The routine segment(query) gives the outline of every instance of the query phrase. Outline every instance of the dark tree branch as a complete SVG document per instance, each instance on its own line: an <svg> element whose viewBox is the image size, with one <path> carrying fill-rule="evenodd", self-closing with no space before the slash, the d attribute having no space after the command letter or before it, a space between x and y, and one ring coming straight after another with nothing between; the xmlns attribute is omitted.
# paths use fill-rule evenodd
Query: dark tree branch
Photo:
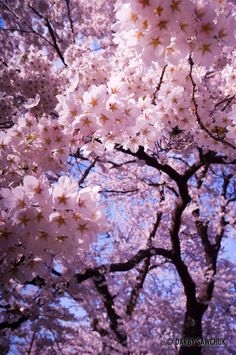
<svg viewBox="0 0 236 355"><path fill-rule="evenodd" d="M54 47L56 51L58 54L58 55L65 66L67 66L67 63L66 65L65 60L61 51L58 45L57 41L56 36L53 29L51 24L49 20L48 19L48 18L45 19L46 23L46 27L47 26L52 39L54 44Z"/></svg>
<svg viewBox="0 0 236 355"><path fill-rule="evenodd" d="M131 292L130 298L126 308L126 314L130 316L133 312L137 303L139 295L144 284L147 275L150 270L151 257L147 257L144 261L138 276L137 275L136 283ZM152 241L155 237L156 233L161 221L162 213L163 212L158 212L156 218L156 220L154 224L148 239L148 246L151 247L152 245Z"/></svg>
<svg viewBox="0 0 236 355"><path fill-rule="evenodd" d="M198 110L198 106L195 95L197 89L196 88L197 86L193 78L193 77L192 73L194 64L191 56L190 55L189 60L190 68L189 77L192 84L192 89L193 87L192 94L192 101L194 105L195 111L195 115L198 123L201 129L205 131L213 140L223 143L223 144L228 146L235 150L236 150L236 147L232 144L224 139L217 136L212 133L203 123L199 114Z"/></svg>
<svg viewBox="0 0 236 355"><path fill-rule="evenodd" d="M36 333L36 331L34 331L32 337L29 348L27 352L28 355L30 355L32 350L33 344L35 339Z"/></svg>
<svg viewBox="0 0 236 355"><path fill-rule="evenodd" d="M0 58L0 62L6 67L8 68L8 64L3 60Z"/></svg>
<svg viewBox="0 0 236 355"><path fill-rule="evenodd" d="M98 157L96 157L92 162L85 170L78 183L79 186L81 186L84 182L86 178L89 174L92 169L95 165L98 160Z"/></svg>
<svg viewBox="0 0 236 355"><path fill-rule="evenodd" d="M4 122L0 122L0 129L8 129L14 126L14 122L10 121L6 121Z"/></svg>
<svg viewBox="0 0 236 355"><path fill-rule="evenodd" d="M140 190L138 189L132 189L128 190L102 190L101 193L106 193L121 194L136 193Z"/></svg>
<svg viewBox="0 0 236 355"><path fill-rule="evenodd" d="M232 101L235 97L236 96L230 96L226 98L225 98L219 102L215 104L215 108L216 108L224 103L226 103L224 107L222 109L223 112L226 108Z"/></svg>
<svg viewBox="0 0 236 355"><path fill-rule="evenodd" d="M138 251L137 254L127 261L125 262L115 263L106 265L102 265L94 268L90 268L86 269L83 273L79 273L75 274L75 277L78 283L82 283L82 282L91 278L94 276L98 276L100 273L119 272L124 272L128 271L132 269L143 260L148 257L156 256L157 255L162 256L168 259L172 259L172 253L171 251L166 249L152 247L150 248Z"/></svg>
<svg viewBox="0 0 236 355"><path fill-rule="evenodd" d="M220 249L222 240L227 222L225 221L226 205L222 205L221 210L221 216L217 230L214 246L217 250L217 254L219 250ZM227 198L227 189L230 182L230 180L233 176L233 174L229 174L229 175L224 176L223 180L222 191L222 195L226 201Z"/></svg>
<svg viewBox="0 0 236 355"><path fill-rule="evenodd" d="M71 0L65 0L67 9L68 20L69 20L71 30L73 37L73 41L75 44L75 36L73 23L71 14L70 1Z"/></svg>
<svg viewBox="0 0 236 355"><path fill-rule="evenodd" d="M171 256L168 256L174 263L181 280L184 286L185 292L187 299L187 303L191 304L193 307L197 304L196 295L196 285L192 279L187 267L181 258L180 240L178 235L181 224L182 213L191 199L189 194L187 182L190 177L203 165L204 165L202 161L189 168L185 176L180 174L167 164L160 164L155 158L150 156L146 153L142 147L139 147L139 150L135 153L116 146L116 149L123 152L136 157L141 160L145 160L146 164L157 169L166 173L171 179L175 181L179 189L180 197L174 210L172 214L172 221L171 226L169 231L171 239L172 249Z"/></svg>
<svg viewBox="0 0 236 355"><path fill-rule="evenodd" d="M158 162L156 158L149 155L145 152L143 147L140 146L137 152L132 152L131 150L122 148L122 147L117 145L116 144L115 149L124 153L135 157L139 159L140 160L144 160L147 165L164 172L165 173L176 182L181 179L181 175L173 169L170 165L166 164L162 164Z"/></svg>
<svg viewBox="0 0 236 355"><path fill-rule="evenodd" d="M1 28L1 30L6 30L6 31L10 30L11 31L15 31L21 33L28 33L28 34L32 33L38 36L44 40L51 46L54 48L53 44L45 37L40 33L34 30L34 28L30 25L29 25L25 20L23 21L26 26L27 27L31 29L29 30L27 30L19 28L12 29L6 28ZM21 20L19 16L3 1L2 2L2 3L7 10L18 20ZM43 18L38 12L29 5L28 6L41 18ZM18 22L17 25L19 26Z"/></svg>
<svg viewBox="0 0 236 355"><path fill-rule="evenodd" d="M171 239L172 250L173 254L180 257L181 252L179 236L178 234L180 229L181 223L182 214L190 199L185 201L181 200L178 201L174 210L172 214L172 219L171 226L169 230L170 235Z"/></svg>
<svg viewBox="0 0 236 355"><path fill-rule="evenodd" d="M155 106L156 102L156 96L161 87L161 85L162 85L165 72L168 65L165 65L163 69L160 77L159 82L153 94L152 99L152 104L154 104Z"/></svg>
<svg viewBox="0 0 236 355"><path fill-rule="evenodd" d="M145 280L147 275L150 270L150 257L149 257L144 260L144 261L141 269L138 276L137 275L136 283L131 292L130 298L126 308L126 314L129 316L131 316L134 310L137 303L140 292L143 287Z"/></svg>
<svg viewBox="0 0 236 355"><path fill-rule="evenodd" d="M56 35L50 22L49 19L41 15L34 7L29 4L28 3L29 8L41 19L44 21L53 42L53 44L47 40L47 41L56 51L59 57L65 66L67 66L67 64L66 64L62 53L58 45ZM36 33L38 34L37 31Z"/></svg>
<svg viewBox="0 0 236 355"><path fill-rule="evenodd" d="M174 193L174 194L178 199L179 195L178 192L172 187L166 184L166 182L159 184L160 183L150 182L152 181L148 182L143 179L144 183L145 183L149 186L160 188L161 187L169 189L170 191Z"/></svg>
<svg viewBox="0 0 236 355"><path fill-rule="evenodd" d="M109 290L107 285L105 276L103 274L99 273L95 276L93 280L96 288L102 298L110 323L110 326L116 337L119 343L120 343L125 346L127 345L127 337L125 333L120 328L119 320L121 319L119 315L117 314L115 310L115 306L113 298Z"/></svg>
<svg viewBox="0 0 236 355"><path fill-rule="evenodd" d="M29 318L26 316L21 316L17 321L11 322L7 322L7 321L0 323L0 329L4 329L9 328L13 330L18 328L22 323L27 321Z"/></svg>
<svg viewBox="0 0 236 355"><path fill-rule="evenodd" d="M206 264L206 269L204 283L200 290L198 298L199 302L203 304L207 304L212 298L213 293L215 284L214 277L216 273L217 269L217 259L225 229L226 222L225 221L225 204L221 208L221 215L217 230L215 239L215 243L210 243L209 237L208 226L209 222L204 223L201 219L199 209L197 209L192 213L195 217L195 223L197 231L201 239L202 244L204 249L205 260ZM233 175L227 175L229 176L224 176L223 180L222 191L222 195L226 200L227 190L230 180Z"/></svg>
<svg viewBox="0 0 236 355"><path fill-rule="evenodd" d="M174 257L173 262L179 275L179 276L184 287L185 294L187 299L187 307L195 308L197 306L196 291L196 286L189 272L187 267L183 261L179 256L175 256L177 257Z"/></svg>
<svg viewBox="0 0 236 355"><path fill-rule="evenodd" d="M114 168L118 168L124 165L129 164L136 163L136 159L132 159L134 160L130 160L122 163L116 163L109 160L105 162L108 163L112 165L111 169Z"/></svg>
<svg viewBox="0 0 236 355"><path fill-rule="evenodd" d="M155 157L149 155L145 152L143 147L140 146L137 152L133 152L128 149L127 150L119 146L116 146L115 149L122 152L136 157L140 160L144 160L148 166L150 166L167 174L171 179L175 181L179 189L179 192L181 197L185 204L186 204L190 201L190 197L189 195L186 181L181 174L180 174L168 164L163 164L159 163Z"/></svg>

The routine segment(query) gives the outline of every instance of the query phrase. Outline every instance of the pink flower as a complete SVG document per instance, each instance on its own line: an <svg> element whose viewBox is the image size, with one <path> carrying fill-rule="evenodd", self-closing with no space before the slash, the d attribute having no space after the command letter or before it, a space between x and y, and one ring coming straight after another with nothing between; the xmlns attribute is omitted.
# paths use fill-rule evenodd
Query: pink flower
<svg viewBox="0 0 236 355"><path fill-rule="evenodd" d="M56 108L59 113L59 123L65 125L74 121L74 120L81 112L81 100L78 92L71 93L69 92L66 96L60 95L57 96L59 103ZM82 93L81 91L81 95L82 97Z"/></svg>
<svg viewBox="0 0 236 355"><path fill-rule="evenodd" d="M228 17L224 14L220 14L217 19L217 31L216 35L219 40L223 43L223 45L235 46L236 44L236 23L235 19L229 16Z"/></svg>
<svg viewBox="0 0 236 355"><path fill-rule="evenodd" d="M69 222L67 214L62 212L52 212L50 216L50 220L51 228L55 230L56 234L60 236L63 235L69 237L69 235L71 232L71 223Z"/></svg>
<svg viewBox="0 0 236 355"><path fill-rule="evenodd" d="M4 206L8 209L15 209L19 210L24 209L28 207L30 203L30 199L29 198L26 194L22 186L17 186L16 188L12 189L4 188L0 190L0 193L3 198L4 198L2 202Z"/></svg>
<svg viewBox="0 0 236 355"><path fill-rule="evenodd" d="M24 177L23 183L25 192L27 193L35 199L38 203L42 203L46 204L48 203L49 193L49 184L47 179L45 175L42 175L38 178L31 176L28 175Z"/></svg>
<svg viewBox="0 0 236 355"><path fill-rule="evenodd" d="M31 238L35 238L35 232L37 231L38 227L36 223L35 222L35 210L32 208L26 208L24 209L18 210L14 213L13 220L16 225L18 225L20 236L23 237L21 236L31 235Z"/></svg>
<svg viewBox="0 0 236 355"><path fill-rule="evenodd" d="M75 208L76 202L76 197L78 188L78 184L73 178L66 176L61 176L58 181L53 187L52 194L54 204L57 209L68 209Z"/></svg>
<svg viewBox="0 0 236 355"><path fill-rule="evenodd" d="M81 216L86 219L90 219L94 212L96 211L97 207L97 203L99 199L99 195L98 192L101 188L99 186L95 186L91 188L89 187L85 188L80 191L77 197L77 201L78 211Z"/></svg>
<svg viewBox="0 0 236 355"><path fill-rule="evenodd" d="M76 130L79 130L81 134L86 136L90 135L94 133L98 127L97 120L95 115L90 113L83 113L85 114L81 114L78 118L76 118L73 124L73 128Z"/></svg>
<svg viewBox="0 0 236 355"><path fill-rule="evenodd" d="M214 60L216 56L220 54L220 48L216 40L207 40L203 42L201 42L196 44L196 47L193 52L193 59L194 63L200 65L208 67L212 65Z"/></svg>
<svg viewBox="0 0 236 355"><path fill-rule="evenodd" d="M105 107L103 106L106 96L107 93L105 85L102 85L98 86L92 85L89 89L88 91L83 94L83 106L85 111L92 112L101 112L101 110Z"/></svg>

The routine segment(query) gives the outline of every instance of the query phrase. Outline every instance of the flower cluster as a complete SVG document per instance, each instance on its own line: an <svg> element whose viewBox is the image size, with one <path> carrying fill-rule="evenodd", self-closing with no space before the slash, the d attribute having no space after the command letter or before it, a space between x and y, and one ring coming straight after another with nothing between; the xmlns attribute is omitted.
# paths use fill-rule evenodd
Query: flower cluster
<svg viewBox="0 0 236 355"><path fill-rule="evenodd" d="M72 260L82 249L87 250L91 242L95 240L98 233L102 231L103 225L102 212L98 205L99 195L98 193L99 187L86 188L79 190L77 181L66 176L61 176L57 182L51 185L45 175L41 175L37 178L33 176L26 175L23 180L23 184L11 189L5 188L0 190L2 198L1 202L2 208L0 222L0 246L1 254L4 258L2 269L2 274L5 274L5 278L15 278L21 281L38 274L45 272L46 265L49 265L56 257L58 261L68 257Z"/></svg>
<svg viewBox="0 0 236 355"><path fill-rule="evenodd" d="M197 65L210 66L213 62L215 57L220 54L222 45L235 45L235 22L228 14L229 10L226 2L223 7L218 1L170 0L163 1L141 0L133 0L131 1L122 1L118 2L116 15L118 22L113 26L117 32L115 40L118 45L120 50L124 53L132 52L136 55L141 57L146 65L149 65L152 61L156 61L161 64L166 63L176 64L182 59L188 58L191 53L194 61Z"/></svg>
<svg viewBox="0 0 236 355"><path fill-rule="evenodd" d="M112 150L116 144L122 145L125 149L130 149L135 152L142 145L146 150L153 149L156 142L166 137L170 140L182 139L184 144L188 139L199 146L219 152L223 149L229 156L233 153L229 146L225 146L221 140L227 138L230 144L234 144L233 136L225 133L232 130L233 121L229 110L222 112L222 106L212 100L212 91L210 86L206 87L206 82L204 78L206 71L194 65L194 81L198 89L195 93L193 102L193 85L190 79L190 67L189 63L176 66L169 64L164 71L157 65L144 70L138 67L138 62L134 60L130 66L123 70L112 70L110 77L104 85L92 85L86 89L80 87L71 92L68 90L65 96L58 96L59 103L57 107L59 115L59 123L63 126L64 134L69 137L72 144L71 149L75 151L78 146L83 149L86 154L93 152L98 155L102 154L105 150ZM159 77L163 74L161 82ZM183 132L184 136L178 134ZM198 109L197 114L195 104ZM178 147L182 149L182 144Z"/></svg>
<svg viewBox="0 0 236 355"><path fill-rule="evenodd" d="M88 65L79 58L75 59L69 70L71 84L64 95L58 96L59 102L57 106L59 121L64 128L64 133L76 142L71 149L82 148L86 154L93 152L97 155L112 149L118 144L135 152L142 145L146 150L154 148L156 142L161 140L176 141L181 150L187 141L217 152L224 150L228 156L232 154L233 137L231 133L233 124L230 113L230 106L223 112L217 101L223 99L229 91L219 91L213 81L207 77L207 67L211 66L217 55L221 53L224 46L231 46L235 44L234 19L229 14L231 7L225 2L169 0L163 4L158 1L132 1L119 1L116 7L115 42L119 44L108 65L101 59L100 54L104 57L104 52L95 56L91 54ZM234 68L231 64L227 69L231 74ZM73 81L73 72L78 79ZM80 76L76 75L78 69ZM225 144L225 139L230 141ZM192 78L189 77L192 70ZM107 69L107 79L105 74ZM180 144L181 139L184 144Z"/></svg>
<svg viewBox="0 0 236 355"><path fill-rule="evenodd" d="M230 96L234 96L236 91L236 75L235 71L236 61L236 50L229 54L231 54L227 65L225 65L221 73L221 78L222 82L220 84L220 88L222 92L223 92L225 96L229 95Z"/></svg>
<svg viewBox="0 0 236 355"><path fill-rule="evenodd" d="M79 45L71 45L65 53L65 59L69 66L67 70L62 73L72 86L75 85L76 78L78 78L78 85L84 89L87 90L91 84L98 85L103 84L107 81L107 76L111 69L111 61L110 63L111 50L105 50L99 49L99 51L89 51L85 46Z"/></svg>
<svg viewBox="0 0 236 355"><path fill-rule="evenodd" d="M36 118L32 113L26 113L23 117L19 118L18 123L6 132L0 132L0 151L1 161L0 165L1 175L1 184L7 184L10 182L20 182L25 173L38 175L43 172L51 170L56 173L65 170L65 163L69 153L68 142L66 137L64 134L61 126L56 119L54 120L47 117Z"/></svg>
<svg viewBox="0 0 236 355"><path fill-rule="evenodd" d="M20 111L24 108L24 104L28 102L28 100L33 98L38 94L40 94L40 100L34 110L37 114L41 115L45 113L48 114L54 111L56 103L56 95L59 94L60 90L64 83L63 79L58 74L56 69L53 64L42 51L36 51L36 47L32 45L26 51L22 50L20 55L16 58L14 57L8 62L8 66L0 70L0 116L5 117L6 115L6 106L8 109L10 99L15 101L11 103L10 108L14 106L18 116ZM1 92L4 93L1 99ZM14 69L18 67L18 71Z"/></svg>

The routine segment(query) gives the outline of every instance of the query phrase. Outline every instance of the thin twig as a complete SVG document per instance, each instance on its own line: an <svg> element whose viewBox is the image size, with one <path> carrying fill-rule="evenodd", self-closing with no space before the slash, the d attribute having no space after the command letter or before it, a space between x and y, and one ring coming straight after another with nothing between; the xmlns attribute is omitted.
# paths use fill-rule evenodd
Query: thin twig
<svg viewBox="0 0 236 355"><path fill-rule="evenodd" d="M65 66L67 66L67 64L66 64L62 53L58 45L56 37L57 35L54 31L52 26L48 18L45 17L40 14L34 7L29 4L28 3L29 8L40 18L45 21L46 26L48 29L50 35L53 42L53 45L49 42L51 46L55 49L59 57ZM48 43L48 40L47 41Z"/></svg>
<svg viewBox="0 0 236 355"><path fill-rule="evenodd" d="M71 15L70 2L70 0L64 0L66 1L67 11L69 21L71 30L73 37L73 41L75 44L75 36L73 23Z"/></svg>
<svg viewBox="0 0 236 355"><path fill-rule="evenodd" d="M27 352L28 355L32 354L31 353L31 352L33 345L36 333L36 331L34 331L33 334L30 344L29 348Z"/></svg>
<svg viewBox="0 0 236 355"><path fill-rule="evenodd" d="M89 174L91 170L95 165L98 160L98 157L96 157L91 164L87 167L79 181L78 184L80 187L83 184L86 178Z"/></svg>
<svg viewBox="0 0 236 355"><path fill-rule="evenodd" d="M156 102L156 95L157 93L160 89L163 82L164 75L167 67L167 65L165 65L163 69L160 77L159 82L153 94L152 99L152 104L154 104L155 106Z"/></svg>
<svg viewBox="0 0 236 355"><path fill-rule="evenodd" d="M191 55L189 58L190 69L189 73L189 77L191 81L193 89L192 92L192 101L194 105L195 109L195 113L197 120L198 123L202 130L203 130L214 140L222 143L223 144L227 145L233 149L236 150L236 147L232 144L229 142L224 140L224 139L214 135L208 128L206 128L201 119L198 110L198 104L197 104L195 95L196 91L196 86L197 86L193 78L193 77L192 73L194 64Z"/></svg>
<svg viewBox="0 0 236 355"><path fill-rule="evenodd" d="M128 190L102 190L101 193L107 193L120 194L135 193L139 191L141 189L132 189Z"/></svg>

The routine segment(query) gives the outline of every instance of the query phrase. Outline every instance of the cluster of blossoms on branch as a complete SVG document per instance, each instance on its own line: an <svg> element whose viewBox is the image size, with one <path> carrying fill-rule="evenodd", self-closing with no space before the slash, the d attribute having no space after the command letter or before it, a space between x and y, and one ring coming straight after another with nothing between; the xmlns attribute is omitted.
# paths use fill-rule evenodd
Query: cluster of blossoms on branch
<svg viewBox="0 0 236 355"><path fill-rule="evenodd" d="M6 1L2 0L0 4L0 42L4 44L4 49L1 53L0 64L0 128L7 124L11 125L16 121L23 103L29 98L33 98L40 92L41 99L37 109L40 114L52 112L56 104L56 96L64 87L66 82L59 73L60 62L65 66L72 64L66 54L71 45L77 47L76 56L78 56L78 47L76 43L80 42L80 54L83 46L87 52L94 40L99 38L101 43L105 48L111 41L111 34L109 30L114 16L114 1L99 0L92 4L83 0L54 1L50 2L42 0ZM109 35L104 38L105 33Z"/></svg>
<svg viewBox="0 0 236 355"><path fill-rule="evenodd" d="M6 42L4 53L0 55L0 131L0 237L2 297L0 329L23 329L21 334L30 345L28 352L35 351L47 352L54 335L44 336L54 326L50 316L58 317L57 337L67 353L91 353L96 354L153 353L176 354L176 348L166 346L165 340L180 334L180 324L184 323L183 336L207 334L229 333L227 352L234 348L233 340L235 301L233 294L235 269L220 250L234 236L236 188L234 173L236 142L235 69L235 5L225 0L118 0L114 8L114 1L57 0L43 1L39 0L7 1L1 0L0 7L4 19L0 32L0 39ZM63 294L87 314L79 323L79 327L60 335L62 314L59 304Z"/></svg>
<svg viewBox="0 0 236 355"><path fill-rule="evenodd" d="M112 150L117 143L136 152L139 146L144 146L145 150L154 148L155 142L160 141L163 136L170 138L181 132L185 143L190 140L200 147L218 152L225 150L230 157L234 154L235 142L235 129L234 110L223 105L232 99L228 90L223 88L221 94L224 101L220 104L221 96L216 99L213 95L214 80L208 74L208 70L217 56L223 53L224 47L235 45L235 20L228 15L231 8L228 4L222 5L210 2L166 1L164 5L150 1L133 1L129 2L117 2L117 23L113 26L116 31L115 41L118 45L117 52L114 56L108 80L100 75L100 84L95 82L89 88L84 82L84 75L78 78L78 83L74 85L75 91L68 90L66 95L58 97L60 103L57 107L60 122L64 124L69 117L71 125L65 127L65 134L76 136L79 131L81 140L77 143L88 153L102 154L105 149ZM99 70L99 61L93 65L93 73ZM229 77L228 68L225 72L225 77Z"/></svg>
<svg viewBox="0 0 236 355"><path fill-rule="evenodd" d="M27 113L18 119L18 123L9 130L7 135L3 132L1 132L0 139L1 168L2 174L1 179L1 183L7 185L11 183L19 183L25 174L35 174L36 176L48 171L53 171L54 173L58 173L63 170L67 158L70 153L67 140L62 131L62 128L58 121L45 116L38 119L33 113Z"/></svg>
<svg viewBox="0 0 236 355"><path fill-rule="evenodd" d="M93 152L101 155L105 149L110 150L117 144L122 145L125 149L130 148L133 152L137 151L139 146L144 146L145 150L154 148L156 142L164 136L174 136L177 128L177 134L184 131L184 138L186 143L187 137L198 146L220 152L224 149L231 157L234 153L232 147L235 143L235 116L233 107L227 111L222 111L222 106L212 100L211 93L205 87L200 74L196 70L195 81L198 85L198 91L195 95L195 105L192 100L193 88L189 76L189 66L183 64L176 67L170 65L166 69L162 84L155 98L151 97L156 84L155 79L151 79L154 70L147 71L141 79L137 74L132 78L125 77L125 73L115 72L106 85L91 85L86 92L81 87L73 92L68 92L65 97L61 94L58 98L60 103L57 107L59 115L59 121L64 128L64 135L75 138L78 145L87 153ZM145 97L141 96L141 90L146 90ZM150 84L148 90L145 86L148 80ZM229 142L229 146L225 145L224 139ZM199 109L196 116L196 104ZM155 70L160 73L160 67ZM65 125L69 119L70 125ZM87 137L92 137L89 143ZM199 129L199 120L201 125Z"/></svg>
<svg viewBox="0 0 236 355"><path fill-rule="evenodd" d="M22 114L21 110L29 105L38 94L40 99L35 107L34 111L40 116L44 114L49 114L54 111L54 108L57 102L56 96L60 91L62 86L65 81L62 77L58 76L57 71L53 64L42 51L35 51L35 46L32 45L27 51L23 50L15 57L15 56L9 59L7 68L0 69L0 82L1 92L5 94L0 96L0 127L8 125L11 126L18 121L19 114Z"/></svg>
<svg viewBox="0 0 236 355"><path fill-rule="evenodd" d="M58 262L64 258L70 258L71 262L78 254L80 249L87 250L92 241L96 240L96 235L102 231L104 227L104 223L101 210L98 205L99 195L98 193L99 187L94 186L91 188L78 189L78 182L74 179L67 176L61 176L56 183L51 184L45 175L41 175L37 177L26 175L23 180L23 184L13 188L5 188L1 189L1 206L0 233L1 237L0 248L1 254L6 256L1 268L1 282L5 282L9 279L13 278L21 281L25 281L37 275L43 275L54 260L55 255Z"/></svg>
<svg viewBox="0 0 236 355"><path fill-rule="evenodd" d="M150 65L152 61L158 61L160 64L167 63L177 64L180 59L188 58L189 54L192 53L194 63L208 67L212 65L216 56L220 54L222 45L235 45L235 39L234 35L235 27L235 22L233 18L228 16L230 10L230 6L224 2L210 1L168 0L164 2L160 1L144 0L139 1L134 0L130 1L119 1L116 5L117 14L116 15L118 22L113 26L116 31L116 41L119 45L119 50L127 52L135 52L135 56L141 56L146 65Z"/></svg>

